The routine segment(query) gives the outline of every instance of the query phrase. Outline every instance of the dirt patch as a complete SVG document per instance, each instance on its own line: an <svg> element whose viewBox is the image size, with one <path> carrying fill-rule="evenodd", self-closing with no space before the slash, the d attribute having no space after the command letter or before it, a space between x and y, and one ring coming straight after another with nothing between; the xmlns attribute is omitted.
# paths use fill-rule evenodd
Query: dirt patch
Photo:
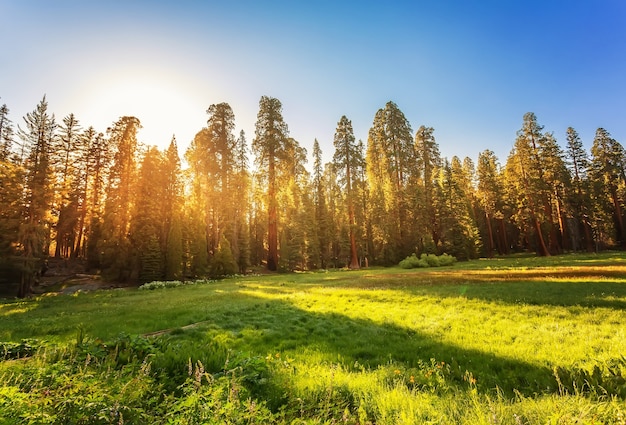
<svg viewBox="0 0 626 425"><path fill-rule="evenodd" d="M38 284L33 289L34 294L52 293L67 294L72 294L79 291L83 292L131 287L132 285L123 283L103 281L100 275L87 273L84 262L80 260L50 259L48 263L48 267L45 273L41 277Z"/></svg>

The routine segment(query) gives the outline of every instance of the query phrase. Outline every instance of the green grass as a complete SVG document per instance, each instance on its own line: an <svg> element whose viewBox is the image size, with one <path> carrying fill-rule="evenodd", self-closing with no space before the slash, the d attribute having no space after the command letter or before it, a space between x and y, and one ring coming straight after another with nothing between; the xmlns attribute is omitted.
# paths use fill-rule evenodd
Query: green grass
<svg viewBox="0 0 626 425"><path fill-rule="evenodd" d="M374 423L379 424L422 423L513 424L556 423L626 423L626 255L617 252L598 255L568 255L548 258L512 257L462 263L435 269L376 269L243 277L201 285L194 285L150 291L116 290L65 296L44 296L27 301L9 300L0 303L0 341L5 341L6 360L0 363L0 423L81 423L117 423L121 417L128 423ZM77 397L84 393L89 386L90 400Z"/></svg>

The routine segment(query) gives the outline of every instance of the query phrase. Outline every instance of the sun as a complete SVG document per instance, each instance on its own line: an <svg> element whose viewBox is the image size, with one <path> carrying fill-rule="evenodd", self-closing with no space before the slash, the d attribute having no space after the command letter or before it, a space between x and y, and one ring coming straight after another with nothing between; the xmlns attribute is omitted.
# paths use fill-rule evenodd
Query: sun
<svg viewBox="0 0 626 425"><path fill-rule="evenodd" d="M140 120L142 127L138 134L139 141L147 145L155 145L161 149L165 149L175 134L179 146L188 144L194 136L206 123L206 102L183 77L146 70L120 73L101 76L82 89L79 97L81 116L78 117L85 126L93 125L98 131L104 131L121 116L134 116Z"/></svg>

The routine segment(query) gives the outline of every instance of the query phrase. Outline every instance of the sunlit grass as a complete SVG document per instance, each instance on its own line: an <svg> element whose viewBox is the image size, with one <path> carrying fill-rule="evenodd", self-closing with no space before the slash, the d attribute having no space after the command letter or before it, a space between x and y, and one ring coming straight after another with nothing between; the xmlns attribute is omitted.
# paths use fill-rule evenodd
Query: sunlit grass
<svg viewBox="0 0 626 425"><path fill-rule="evenodd" d="M358 423L491 423L489 417L497 417L500 423L544 423L556 418L564 423L610 418L615 424L626 409L622 396L602 397L603 391L621 391L619 380L609 389L589 383L587 389L578 386L598 367L607 375L626 372L626 255L611 253L603 255L571 255L547 259L513 258L475 261L437 269L375 269L242 277L209 284L150 291L119 290L0 303L0 341L18 341L28 337L62 344L72 343L79 328L92 338L109 339L121 333L147 334L162 330L170 331L170 346L184 347L169 354L183 363L188 359L222 367L208 353L219 346L223 351L261 357L274 373L274 393L265 395L269 404L285 403L305 416L330 419L346 407Z"/></svg>

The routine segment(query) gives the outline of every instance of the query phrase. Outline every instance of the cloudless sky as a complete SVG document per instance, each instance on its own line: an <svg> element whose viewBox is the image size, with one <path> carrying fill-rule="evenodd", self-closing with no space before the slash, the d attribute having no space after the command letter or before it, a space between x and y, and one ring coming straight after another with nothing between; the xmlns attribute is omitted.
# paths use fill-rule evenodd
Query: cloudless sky
<svg viewBox="0 0 626 425"><path fill-rule="evenodd" d="M415 131L420 125L433 126L442 155L477 158L479 152L491 148L504 164L527 111L535 112L539 122L564 146L567 126L576 128L588 149L598 126L606 129L620 142L626 145L626 0L507 0L461 1L446 0L382 1L301 0L159 1L0 0L0 103L6 103L15 125L45 96L58 121L73 112L84 127L92 126L102 132L122 115L135 115L142 123L139 140L165 148L174 133L182 155L196 132L206 125L206 110L210 104L228 102L234 110L237 130L244 129L248 142L252 142L260 96L267 95L280 99L291 136L310 152L315 138L320 142L326 160L332 159L334 130L342 114L352 120L356 138L365 141L376 111L391 100L403 111Z"/></svg>

